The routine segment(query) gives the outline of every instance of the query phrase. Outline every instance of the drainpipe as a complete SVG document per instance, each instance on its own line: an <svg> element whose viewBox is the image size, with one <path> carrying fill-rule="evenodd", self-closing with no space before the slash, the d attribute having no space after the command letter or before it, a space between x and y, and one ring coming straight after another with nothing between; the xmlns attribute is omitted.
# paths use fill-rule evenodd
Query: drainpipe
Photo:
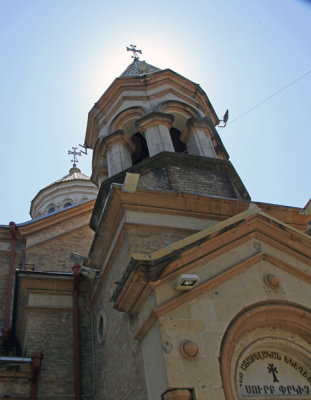
<svg viewBox="0 0 311 400"><path fill-rule="evenodd" d="M11 247L10 262L8 282L8 286L6 302L5 309L4 322L4 326L2 329L2 331L3 338L6 342L9 338L9 337L11 329L9 321L10 319L11 304L12 296L13 277L14 273L15 256L16 244L16 225L14 222L10 222L9 227L10 225L10 230L12 241Z"/></svg>
<svg viewBox="0 0 311 400"><path fill-rule="evenodd" d="M78 297L79 281L80 271L81 265L75 263L72 268L74 276L73 289L73 329L74 351L74 369L75 391L75 400L80 400L80 367L79 334L79 318Z"/></svg>
<svg viewBox="0 0 311 400"><path fill-rule="evenodd" d="M30 400L37 400L37 398L38 378L41 366L41 362L43 358L43 353L39 352L35 352L31 354L32 364L32 370L31 387Z"/></svg>

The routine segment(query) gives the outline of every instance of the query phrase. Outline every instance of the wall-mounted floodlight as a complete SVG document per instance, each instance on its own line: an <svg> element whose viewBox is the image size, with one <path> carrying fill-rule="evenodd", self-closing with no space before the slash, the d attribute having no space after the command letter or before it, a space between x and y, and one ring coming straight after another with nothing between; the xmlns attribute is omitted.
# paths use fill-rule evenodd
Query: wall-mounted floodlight
<svg viewBox="0 0 311 400"><path fill-rule="evenodd" d="M229 119L229 110L227 109L224 115L222 120L220 120L218 126L219 128L223 128L226 127L228 119Z"/></svg>
<svg viewBox="0 0 311 400"><path fill-rule="evenodd" d="M71 254L70 258L74 263L79 265L83 265L87 262L88 258L89 257L83 256L77 253L72 251Z"/></svg>
<svg viewBox="0 0 311 400"><path fill-rule="evenodd" d="M178 290L182 290L187 291L185 290L190 290L197 284L199 280L199 276L194 274L181 274L178 278L176 285L176 289Z"/></svg>
<svg viewBox="0 0 311 400"><path fill-rule="evenodd" d="M97 269L94 269L88 266L87 267L88 258L77 253L72 251L70 257L72 261L76 264L81 266L80 273L84 276L89 280L93 280L98 276L99 272Z"/></svg>

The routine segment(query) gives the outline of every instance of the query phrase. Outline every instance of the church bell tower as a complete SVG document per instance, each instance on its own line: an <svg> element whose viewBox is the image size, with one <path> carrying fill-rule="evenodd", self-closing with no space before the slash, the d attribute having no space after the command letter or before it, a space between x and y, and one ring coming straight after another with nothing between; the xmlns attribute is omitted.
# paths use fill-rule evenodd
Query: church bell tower
<svg viewBox="0 0 311 400"><path fill-rule="evenodd" d="M305 394L309 387L304 378L293 376L283 360L295 357L301 368L305 368L307 356L304 349L300 354L296 345L289 350L284 346L287 330L291 330L294 340L299 336L303 347L307 341L298 304L303 304L308 285L304 281L302 290L290 291L284 296L288 273L295 275L291 288L301 285L298 281L305 273L298 270L307 259L299 258L301 264L293 266L293 260L302 248L311 250L310 241L304 233L306 218L296 209L289 210L285 207L251 203L249 194L231 163L216 128L220 122L207 96L199 85L169 69L162 70L140 60L135 46L131 46L134 60L110 86L89 112L85 142L86 147L93 149L92 179L99 189L90 224L95 233L88 257L88 266L97 270L97 279L93 280L89 307L95 320L95 391L101 399L169 400L240 399L256 397L258 389L278 394L281 399L286 379L277 374L281 369L295 387L301 387ZM266 358L248 368L247 360L254 353L265 354ZM277 322L277 317L283 313L289 316L288 325ZM248 321L256 334L252 334L247 328ZM278 387L271 378L283 381ZM271 364L269 373L266 362ZM311 317L308 313L306 325Z"/></svg>
<svg viewBox="0 0 311 400"><path fill-rule="evenodd" d="M250 200L249 194L229 160L229 156L216 129L220 122L208 98L200 86L169 69L161 70L139 59L135 53L134 60L126 69L111 85L96 103L89 113L85 144L94 150L92 180L101 190L100 198L103 203L112 183L123 183L126 172L139 174L138 188L144 188L244 200ZM95 211L91 225L96 229L98 219ZM97 207L101 208L98 200Z"/></svg>

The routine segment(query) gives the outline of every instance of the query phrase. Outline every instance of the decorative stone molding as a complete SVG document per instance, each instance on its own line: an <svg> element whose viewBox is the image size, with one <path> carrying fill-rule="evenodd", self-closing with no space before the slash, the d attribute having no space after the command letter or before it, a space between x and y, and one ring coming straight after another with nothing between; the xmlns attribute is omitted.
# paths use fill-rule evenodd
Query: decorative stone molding
<svg viewBox="0 0 311 400"><path fill-rule="evenodd" d="M239 348L239 345L245 336L257 329L273 328L282 331L286 341L291 334L297 335L306 343L310 343L311 314L307 309L289 304L268 303L258 305L243 311L233 320L224 335L221 347L220 356L220 365L222 381L226 400L236 400L237 397L234 394L234 378L231 373L234 369L232 364L235 354L235 350Z"/></svg>
<svg viewBox="0 0 311 400"><path fill-rule="evenodd" d="M117 130L108 136L104 137L102 143L102 156L106 156L109 150L116 144L122 144L130 153L135 150L134 149L134 143L133 145L127 136L126 136L124 131L122 130Z"/></svg>
<svg viewBox="0 0 311 400"><path fill-rule="evenodd" d="M216 152L213 145L212 140L213 132L211 127L208 121L202 120L197 120L190 118L187 122L187 126L183 132L180 139L187 144L187 147L189 154L198 155L208 157L217 158Z"/></svg>
<svg viewBox="0 0 311 400"><path fill-rule="evenodd" d="M136 125L139 129L141 132L145 132L148 128L158 125L162 125L167 127L167 129L170 129L173 121L174 121L174 116L170 114L159 112L152 112L141 118L136 121Z"/></svg>
<svg viewBox="0 0 311 400"><path fill-rule="evenodd" d="M145 114L145 110L141 107L132 107L126 109L122 111L115 117L110 126L110 130L112 131L116 131L122 129L125 125L127 126L129 120L133 120L133 126L134 124L134 120L136 120L140 118L143 118Z"/></svg>
<svg viewBox="0 0 311 400"><path fill-rule="evenodd" d="M180 351L183 356L187 359L190 360L195 360L198 354L198 347L196 343L188 339L185 339L180 345Z"/></svg>
<svg viewBox="0 0 311 400"><path fill-rule="evenodd" d="M163 395L163 400L192 400L192 395L189 389L175 389L167 392Z"/></svg>
<svg viewBox="0 0 311 400"><path fill-rule="evenodd" d="M51 184L40 190L31 202L30 212L32 219L33 219L43 216L52 215L53 213L65 209L64 205L69 202L74 205L86 200L95 199L98 193L98 189L91 181L89 177L81 173L80 168L71 168L68 174Z"/></svg>
<svg viewBox="0 0 311 400"><path fill-rule="evenodd" d="M158 108L160 112L168 113L172 113L177 112L177 113L182 115L188 120L189 118L198 119L201 117L199 111L192 106L182 101L178 100L167 100L160 104L159 104Z"/></svg>
<svg viewBox="0 0 311 400"><path fill-rule="evenodd" d="M264 282L268 287L272 289L276 289L279 285L279 280L275 275L271 274L266 274L264 277Z"/></svg>
<svg viewBox="0 0 311 400"><path fill-rule="evenodd" d="M145 136L150 156L152 156L163 151L174 152L174 147L171 138L170 134L170 130L174 117L173 115L164 113L157 112L153 112L136 121L136 125L142 134L143 133Z"/></svg>
<svg viewBox="0 0 311 400"><path fill-rule="evenodd" d="M190 117L187 121L186 126L183 132L182 133L181 139L186 142L194 130L201 130L205 132L209 135L210 139L212 136L212 130L210 124L207 120L203 120L191 118Z"/></svg>

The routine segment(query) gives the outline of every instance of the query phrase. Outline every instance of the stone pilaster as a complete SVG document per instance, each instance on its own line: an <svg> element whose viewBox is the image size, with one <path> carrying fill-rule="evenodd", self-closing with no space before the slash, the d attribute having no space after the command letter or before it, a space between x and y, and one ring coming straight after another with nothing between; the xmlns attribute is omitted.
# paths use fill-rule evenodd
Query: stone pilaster
<svg viewBox="0 0 311 400"><path fill-rule="evenodd" d="M136 121L136 124L141 133L145 135L150 156L157 154L163 151L174 152L174 147L171 139L170 132L171 125L174 119L174 115L157 112L153 112Z"/></svg>
<svg viewBox="0 0 311 400"><path fill-rule="evenodd" d="M108 136L104 138L103 152L107 159L108 171L109 177L114 175L132 166L131 154L134 149L134 145L130 141L122 130L119 130Z"/></svg>
<svg viewBox="0 0 311 400"><path fill-rule="evenodd" d="M190 154L208 157L217 158L217 156L212 142L210 137L212 134L212 129L207 121L199 120L195 120L191 118L187 121L187 125L181 136L181 140L185 142L187 146L188 152Z"/></svg>

